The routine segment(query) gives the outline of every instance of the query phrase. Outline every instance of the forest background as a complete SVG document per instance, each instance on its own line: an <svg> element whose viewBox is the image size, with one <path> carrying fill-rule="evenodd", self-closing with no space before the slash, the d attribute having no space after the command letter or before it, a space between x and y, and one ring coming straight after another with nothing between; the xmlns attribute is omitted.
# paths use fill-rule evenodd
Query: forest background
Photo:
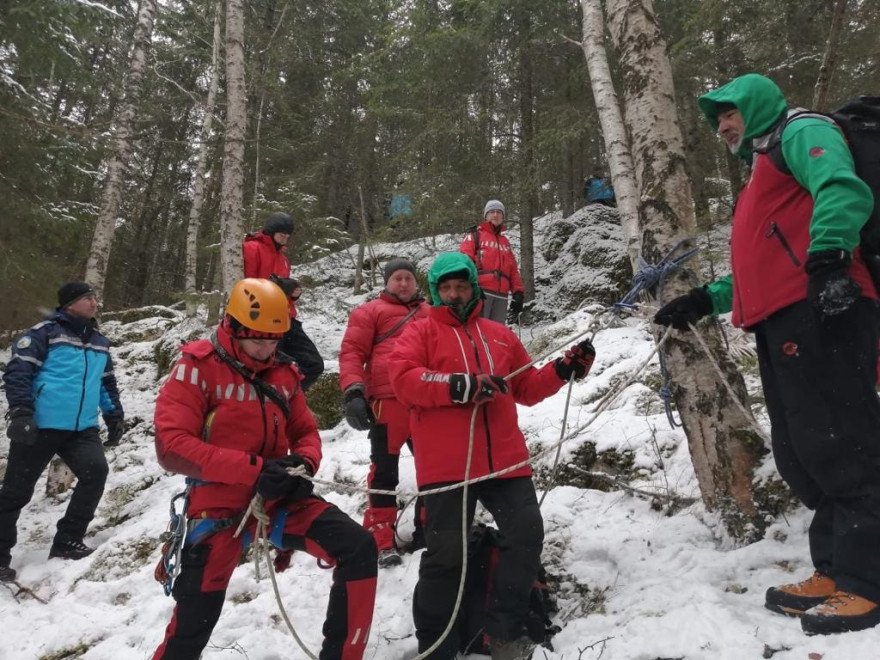
<svg viewBox="0 0 880 660"><path fill-rule="evenodd" d="M594 172L608 173L603 140L580 38L585 7L573 0L320 0L141 0L4 0L0 5L0 247L0 330L20 329L39 319L62 281L84 278L102 210L110 210L111 242L99 250L106 276L104 309L174 302L187 288L202 291L222 288L220 255L223 177L235 173L242 189L235 209L244 230L256 230L267 213L285 209L298 222L289 256L295 265L359 241L365 229L374 241L462 231L476 223L487 198L503 199L512 219L530 219L555 208L567 215L584 204L583 180ZM842 17L825 107L832 109L851 96L880 92L880 0L656 0L652 5L673 66L677 119L685 139L685 157L700 228L729 220L729 208L710 206L710 199L731 199L744 175L697 113L696 96L733 77L753 70L773 77L792 104L810 107L835 15ZM241 170L223 173L224 149L230 149L229 53L238 48L243 55L244 104ZM228 12L239 12L244 36L230 38ZM117 168L116 205L108 204L108 183ZM612 45L607 41L612 77L621 80ZM193 212L201 162L204 174L199 206ZM143 48L140 74L132 76L139 43ZM143 23L145 9L152 14L146 36ZM193 261L186 258L187 243L196 247ZM120 136L128 138L127 152L120 149Z"/></svg>

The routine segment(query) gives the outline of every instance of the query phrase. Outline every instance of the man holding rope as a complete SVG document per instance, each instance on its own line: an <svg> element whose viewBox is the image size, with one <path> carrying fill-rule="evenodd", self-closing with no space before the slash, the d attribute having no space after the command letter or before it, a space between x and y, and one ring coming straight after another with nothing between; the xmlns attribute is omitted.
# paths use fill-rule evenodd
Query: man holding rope
<svg viewBox="0 0 880 660"><path fill-rule="evenodd" d="M234 534L244 512L255 493L262 497L269 518L270 540L280 550L274 564L279 571L288 567L292 550L303 550L334 566L320 660L361 660L365 651L374 606L378 555L372 535L334 506L313 494L311 481L292 473L296 468L312 476L318 469L322 454L317 427L301 388L302 377L288 358L276 350L290 323L286 294L273 282L250 277L237 283L231 292L224 319L211 339L192 342L182 347L183 356L174 366L158 396L155 415L155 442L159 464L166 470L188 476L188 525L180 563L182 569L171 591L177 605L154 660L198 660L220 616L229 580L245 547L243 538ZM248 520L243 535L253 537L256 520Z"/></svg>
<svg viewBox="0 0 880 660"><path fill-rule="evenodd" d="M524 462L523 466L467 487L467 527L472 521L477 500L493 515L502 536L499 560L494 572L486 628L494 660L513 660L530 656L535 643L526 637L525 619L529 608L530 590L538 572L543 540L543 523L534 488L526 440L518 427L516 404L533 405L554 394L570 379L580 380L588 374L596 354L589 340L582 340L563 356L539 369L529 366L531 359L514 333L503 324L481 317L481 293L473 260L460 253L441 253L427 275L433 303L430 316L411 324L397 342L388 364L397 400L409 406L417 479L420 490L436 488L495 473ZM454 625L444 639L443 634L454 615L463 560L462 518L464 490L460 488L424 496L426 549L422 557L412 605L420 654L436 646L429 656L433 660L453 659L463 645ZM518 372L508 380L503 377Z"/></svg>
<svg viewBox="0 0 880 660"><path fill-rule="evenodd" d="M654 321L683 331L703 316L733 311L733 324L754 332L777 469L793 491L815 513L808 533L814 573L804 581L768 588L764 606L776 612L801 617L801 628L810 635L867 629L880 623L880 440L880 405L875 388L877 357L877 292L859 248L860 230L872 212L872 191L856 174L851 153L837 125L817 116L788 119L786 100L774 82L759 74L747 74L699 98L699 107L732 152L752 163L751 178L736 202L730 243L732 275L672 300L659 310ZM780 136L775 147L769 142L779 128Z"/></svg>

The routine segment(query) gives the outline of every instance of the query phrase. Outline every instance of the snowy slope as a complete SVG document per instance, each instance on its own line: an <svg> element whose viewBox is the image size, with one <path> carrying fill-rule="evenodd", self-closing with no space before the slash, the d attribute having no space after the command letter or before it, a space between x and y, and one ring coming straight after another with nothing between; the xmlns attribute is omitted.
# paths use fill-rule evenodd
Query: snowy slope
<svg viewBox="0 0 880 660"><path fill-rule="evenodd" d="M805 638L798 622L763 610L763 591L772 584L804 577L811 572L806 541L809 512L802 509L774 522L763 541L736 549L700 502L683 432L670 429L651 383L657 383L657 358L576 440L563 444L562 463L577 460L576 451L584 440L632 457L632 470L621 477L643 492L657 493L661 504L672 495L692 503L668 515L648 497L616 486L609 493L566 485L551 489L542 508L545 519L545 565L557 581L559 633L551 650L542 650L534 657L575 660L648 660L663 658L867 659L879 657L880 630L822 638ZM55 525L67 503L43 495L41 478L36 495L22 513L13 565L36 598L9 585L0 586L0 660L78 658L120 660L149 658L161 639L173 604L151 576L158 557L158 535L167 527L169 498L183 487L182 477L165 474L157 465L152 446L152 410L157 389L152 354L156 337L188 337L199 324L177 318L152 317L132 324L106 323L103 328L115 343L114 356L128 418L139 420L119 448L108 451L111 469L107 490L86 542L100 548L81 563L46 559ZM232 579L225 609L203 658L265 660L304 657L284 626L268 579L256 582L253 562L239 567ZM301 299L302 319L333 370L348 311L370 295L351 296L352 258L339 253L294 270L318 283ZM586 424L598 400L615 385L628 380L653 349L646 324L635 317L596 335L597 360L590 378L574 386L568 429ZM378 599L367 657L379 660L412 657L416 648L411 619L411 595L418 573L418 556L406 555L402 566L380 572ZM296 554L292 569L278 576L284 603L298 632L313 651L318 649L330 575L305 554ZM365 432L355 432L343 424L322 433L326 449L319 477L354 485L366 482L369 449ZM554 445L560 436L566 390L532 408L520 408L520 421L533 452ZM602 309L594 304L543 325L524 329L523 340L539 354L576 336ZM394 254L410 256L425 271L438 251L456 249L458 237L443 236L407 243L374 246L381 261ZM364 507L364 496L319 487L321 493L359 521ZM414 488L412 459L407 455L401 458L402 488ZM598 275L573 262L564 275L571 283ZM540 218L535 234L539 243L558 217ZM554 459L551 454L538 465L541 485ZM542 259L540 244L536 248L538 273L553 266ZM0 433L0 464L4 463L9 441ZM410 531L411 508L405 514L402 535ZM538 305L553 306L540 292Z"/></svg>

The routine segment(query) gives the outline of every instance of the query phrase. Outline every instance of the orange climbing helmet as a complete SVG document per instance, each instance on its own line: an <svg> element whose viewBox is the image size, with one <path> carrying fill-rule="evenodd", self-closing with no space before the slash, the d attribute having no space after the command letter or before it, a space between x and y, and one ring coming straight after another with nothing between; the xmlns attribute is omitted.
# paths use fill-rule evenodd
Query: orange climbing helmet
<svg viewBox="0 0 880 660"><path fill-rule="evenodd" d="M278 339L291 328L288 303L286 295L278 285L266 279L248 278L236 282L230 294L226 309L226 315L238 323L231 323L237 337L244 338L261 338Z"/></svg>

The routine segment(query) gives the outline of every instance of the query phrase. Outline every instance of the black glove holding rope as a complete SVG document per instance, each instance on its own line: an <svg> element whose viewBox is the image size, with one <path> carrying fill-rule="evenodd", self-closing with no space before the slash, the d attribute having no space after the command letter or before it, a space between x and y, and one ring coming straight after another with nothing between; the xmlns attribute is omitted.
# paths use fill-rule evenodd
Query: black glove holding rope
<svg viewBox="0 0 880 660"><path fill-rule="evenodd" d="M571 347L565 352L564 356L556 359L554 364L556 373L562 380L567 382L574 376L574 380L581 380L588 374L595 358L596 352L592 344L588 338Z"/></svg>
<svg viewBox="0 0 880 660"><path fill-rule="evenodd" d="M508 386L502 377L492 374L474 374L452 373L449 380L451 400L455 403L463 404L468 403L482 404L491 401L498 392L503 394L508 392Z"/></svg>
<svg viewBox="0 0 880 660"><path fill-rule="evenodd" d="M687 294L678 297L661 307L654 317L654 322L660 325L667 326L671 325L675 330L689 330L689 324L694 324L703 317L711 314L713 310L713 305L711 297L703 287L693 289Z"/></svg>
<svg viewBox="0 0 880 660"><path fill-rule="evenodd" d="M302 477L289 474L287 469L303 466L309 475L313 475L313 469L308 461L300 455L293 454L279 458L265 460L256 484L257 493L267 500L286 498L292 500L304 499L312 494L313 486L312 482Z"/></svg>

